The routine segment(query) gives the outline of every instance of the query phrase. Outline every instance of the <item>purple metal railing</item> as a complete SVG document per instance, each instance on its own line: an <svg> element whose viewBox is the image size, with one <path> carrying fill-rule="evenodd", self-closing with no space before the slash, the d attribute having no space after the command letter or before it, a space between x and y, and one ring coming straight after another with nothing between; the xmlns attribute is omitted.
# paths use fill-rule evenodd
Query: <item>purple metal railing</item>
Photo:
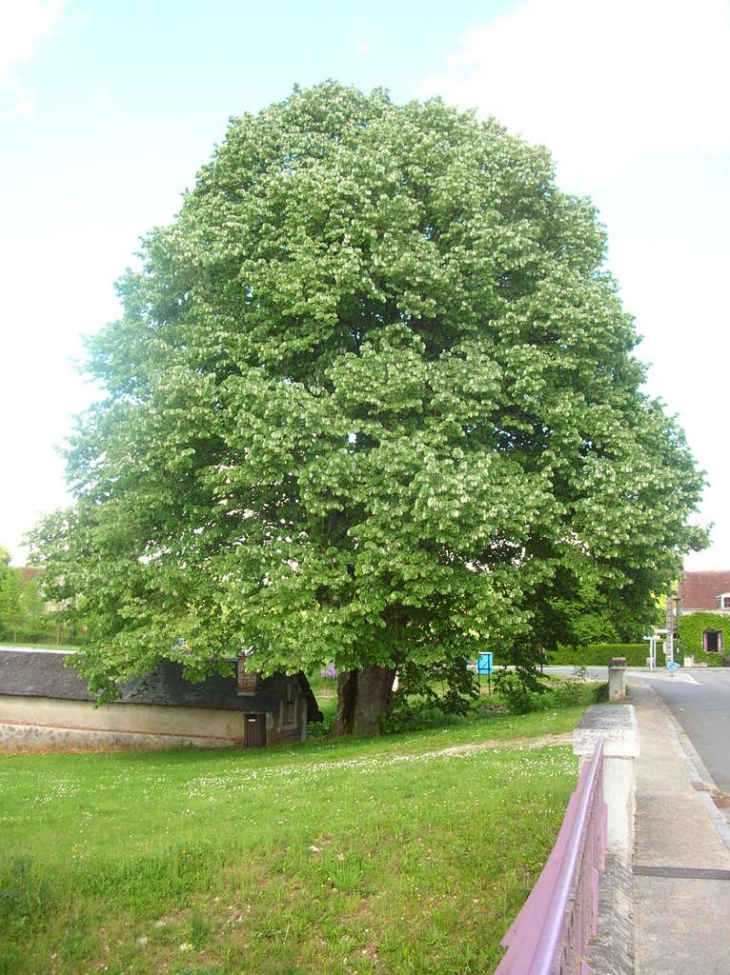
<svg viewBox="0 0 730 975"><path fill-rule="evenodd" d="M586 954L588 939L597 932L599 872L604 868L607 835L606 806L603 800L603 741L597 744L592 760L582 767L577 788L570 799L557 841L534 888L502 942L507 951L494 975L590 975Z"/></svg>

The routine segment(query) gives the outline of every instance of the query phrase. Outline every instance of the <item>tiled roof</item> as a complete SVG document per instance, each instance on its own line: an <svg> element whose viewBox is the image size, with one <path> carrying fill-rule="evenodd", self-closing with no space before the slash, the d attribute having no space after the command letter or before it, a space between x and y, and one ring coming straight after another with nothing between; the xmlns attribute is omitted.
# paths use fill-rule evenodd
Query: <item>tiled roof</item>
<svg viewBox="0 0 730 975"><path fill-rule="evenodd" d="M718 609L718 595L730 593L730 569L721 571L705 571L685 572L680 587L681 609L686 612L701 610L713 611Z"/></svg>
<svg viewBox="0 0 730 975"><path fill-rule="evenodd" d="M97 698L88 691L87 683L71 668L64 667L64 661L67 655L61 652L12 650L2 649L0 653L0 694L21 696L50 697L66 700L93 701Z"/></svg>
<svg viewBox="0 0 730 975"><path fill-rule="evenodd" d="M122 687L120 703L195 707L242 711L275 711L279 706L284 678L277 675L261 680L258 694L245 696L237 694L237 678L213 674L200 682L194 683L184 679L182 663L164 660L149 674L131 680ZM66 654L48 651L0 650L0 695L43 697L66 700L94 701L97 696L90 693L86 681L71 667L65 665ZM297 678L308 701L308 720L321 720L321 714L308 682L302 673Z"/></svg>
<svg viewBox="0 0 730 975"><path fill-rule="evenodd" d="M224 709L228 710L273 711L279 707L280 696L276 683L270 680L260 682L260 693L245 698L237 693L237 681L235 676L225 677L217 673L208 676L202 681L194 683L183 678L183 665L178 662L162 660L155 671L138 678L134 678L123 687L121 699L123 703Z"/></svg>

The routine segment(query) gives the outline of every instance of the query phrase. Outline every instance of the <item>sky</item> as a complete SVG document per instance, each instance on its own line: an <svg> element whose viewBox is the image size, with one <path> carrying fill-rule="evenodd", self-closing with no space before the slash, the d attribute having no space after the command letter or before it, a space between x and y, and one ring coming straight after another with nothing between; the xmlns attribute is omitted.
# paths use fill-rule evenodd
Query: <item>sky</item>
<svg viewBox="0 0 730 975"><path fill-rule="evenodd" d="M59 448L73 431L73 420L98 394L78 374L84 338L119 315L114 283L134 261L142 235L173 219L197 172L224 138L229 117L264 108L302 87L331 78L367 91L385 86L396 103L435 96L485 117L493 115L511 131L552 151L561 190L591 196L609 233L608 263L642 340L636 354L649 365L647 391L676 416L709 483L696 523L714 523L712 547L685 559L686 569L730 569L730 452L722 427L730 351L730 0L414 0L280 0L274 5L251 0L0 0L0 542L20 565L26 560L22 540L40 516L69 503Z"/></svg>

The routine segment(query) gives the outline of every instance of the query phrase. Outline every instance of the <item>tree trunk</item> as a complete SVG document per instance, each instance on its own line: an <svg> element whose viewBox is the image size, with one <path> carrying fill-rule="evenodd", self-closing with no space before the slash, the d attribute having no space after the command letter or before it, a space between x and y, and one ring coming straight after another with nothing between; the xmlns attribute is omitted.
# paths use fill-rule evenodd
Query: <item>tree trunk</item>
<svg viewBox="0 0 730 975"><path fill-rule="evenodd" d="M336 716L330 732L332 736L349 735L378 735L381 730L379 718L388 711L392 703L392 689L395 672L393 668L367 664L363 668L344 672L338 675L338 704Z"/></svg>

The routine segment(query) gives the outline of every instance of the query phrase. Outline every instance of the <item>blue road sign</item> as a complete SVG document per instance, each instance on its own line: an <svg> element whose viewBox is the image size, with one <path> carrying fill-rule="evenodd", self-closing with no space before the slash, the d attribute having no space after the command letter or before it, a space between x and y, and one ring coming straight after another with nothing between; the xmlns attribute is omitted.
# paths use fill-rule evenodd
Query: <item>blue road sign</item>
<svg viewBox="0 0 730 975"><path fill-rule="evenodd" d="M492 652L479 652L479 658L476 662L477 673L482 674L491 675L493 668L493 656Z"/></svg>

